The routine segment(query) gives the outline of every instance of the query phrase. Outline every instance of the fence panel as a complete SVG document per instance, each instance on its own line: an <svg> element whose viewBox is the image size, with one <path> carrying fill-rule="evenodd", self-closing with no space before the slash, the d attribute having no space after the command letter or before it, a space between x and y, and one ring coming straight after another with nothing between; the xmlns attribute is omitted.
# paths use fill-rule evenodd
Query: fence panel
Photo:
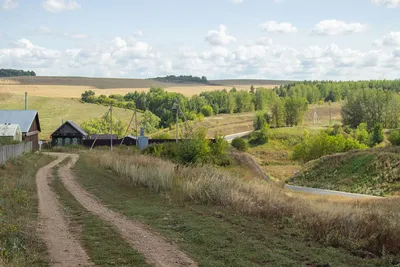
<svg viewBox="0 0 400 267"><path fill-rule="evenodd" d="M0 165L4 164L7 160L11 158L16 157L24 153L32 152L32 142L25 142L20 144L10 145L0 146Z"/></svg>

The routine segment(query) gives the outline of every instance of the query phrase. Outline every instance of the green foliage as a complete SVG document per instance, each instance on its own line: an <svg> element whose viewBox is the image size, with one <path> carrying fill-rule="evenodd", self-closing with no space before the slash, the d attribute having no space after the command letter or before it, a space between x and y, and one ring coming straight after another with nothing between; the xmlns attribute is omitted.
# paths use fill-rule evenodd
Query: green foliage
<svg viewBox="0 0 400 267"><path fill-rule="evenodd" d="M271 126L277 128L277 127L281 127L285 125L285 109L284 104L282 99L277 98L273 100L273 101L271 104Z"/></svg>
<svg viewBox="0 0 400 267"><path fill-rule="evenodd" d="M213 163L220 166L226 166L231 164L231 159L228 157L227 152L229 145L230 144L226 141L224 136L219 134L216 134L215 139L210 145L210 158L212 162Z"/></svg>
<svg viewBox="0 0 400 267"><path fill-rule="evenodd" d="M200 112L206 117L212 116L213 114L213 110L212 106L208 105L206 105L202 107L201 108Z"/></svg>
<svg viewBox="0 0 400 267"><path fill-rule="evenodd" d="M330 135L326 132L322 131L317 135L310 138L309 132L305 131L302 142L296 146L293 152L292 156L294 160L300 160L304 162L319 158L325 155L344 152L349 151L355 149L363 149L367 148L367 146L350 137L346 138L341 134L334 135Z"/></svg>
<svg viewBox="0 0 400 267"><path fill-rule="evenodd" d="M107 113L102 116L102 118L96 119L91 119L82 123L80 126L85 131L90 135L97 134L109 134L110 132L111 117L109 113ZM124 123L113 116L113 120L112 124L113 128L113 134L117 134L120 138L121 137L125 134L126 129L126 125Z"/></svg>
<svg viewBox="0 0 400 267"><path fill-rule="evenodd" d="M372 131L371 142L371 146L374 146L383 142L384 141L384 137L383 128L381 124L379 123L375 125L374 126Z"/></svg>
<svg viewBox="0 0 400 267"><path fill-rule="evenodd" d="M185 164L197 164L202 163L207 160L207 156L208 156L211 150L210 149L209 140L206 139L206 129L202 128L197 130L193 133L187 138L183 139L181 143L179 143L177 156L180 163Z"/></svg>
<svg viewBox="0 0 400 267"><path fill-rule="evenodd" d="M245 152L248 150L248 144L246 140L242 138L235 138L234 140L233 138L231 145L235 148L240 151Z"/></svg>
<svg viewBox="0 0 400 267"><path fill-rule="evenodd" d="M89 90L85 91L85 92L81 94L81 100L88 103L94 103L96 102L95 93L95 92L91 90ZM105 98L104 95L101 95L101 99L104 99Z"/></svg>
<svg viewBox="0 0 400 267"><path fill-rule="evenodd" d="M254 106L253 100L253 96L251 93L244 91L240 91L235 93L236 103L236 112L238 113L254 111L255 107Z"/></svg>
<svg viewBox="0 0 400 267"><path fill-rule="evenodd" d="M160 77L152 78L152 80L161 81L159 82L176 83L195 83L210 84L205 76L199 77L194 76L190 75L182 75L180 76L171 75L164 77Z"/></svg>
<svg viewBox="0 0 400 267"><path fill-rule="evenodd" d="M291 127L300 125L303 121L305 114L308 109L308 104L306 100L302 98L289 97L284 99L286 125Z"/></svg>
<svg viewBox="0 0 400 267"><path fill-rule="evenodd" d="M392 145L396 146L400 146L400 130L395 130L390 133L389 138L388 138Z"/></svg>
<svg viewBox="0 0 400 267"><path fill-rule="evenodd" d="M153 139L173 139L171 135L167 132L164 132L160 133L153 135L152 136Z"/></svg>
<svg viewBox="0 0 400 267"><path fill-rule="evenodd" d="M269 133L270 128L269 124L264 124L261 129L252 133L250 137L249 143L255 145L262 145L268 143Z"/></svg>
<svg viewBox="0 0 400 267"><path fill-rule="evenodd" d="M145 132L147 133L151 133L156 131L157 130L160 123L160 118L158 117L150 111L148 110L146 110L143 114L143 118L141 122L141 125L145 128Z"/></svg>
<svg viewBox="0 0 400 267"><path fill-rule="evenodd" d="M370 143L370 136L367 127L366 123L361 123L354 132L353 135L354 139L358 141L358 142L362 144L369 145Z"/></svg>
<svg viewBox="0 0 400 267"><path fill-rule="evenodd" d="M270 123L270 117L267 111L258 111L256 114L253 124L255 130L260 130L266 125Z"/></svg>
<svg viewBox="0 0 400 267"><path fill-rule="evenodd" d="M25 76L36 76L36 73L33 71L28 71L12 69L0 69L0 77L8 77Z"/></svg>

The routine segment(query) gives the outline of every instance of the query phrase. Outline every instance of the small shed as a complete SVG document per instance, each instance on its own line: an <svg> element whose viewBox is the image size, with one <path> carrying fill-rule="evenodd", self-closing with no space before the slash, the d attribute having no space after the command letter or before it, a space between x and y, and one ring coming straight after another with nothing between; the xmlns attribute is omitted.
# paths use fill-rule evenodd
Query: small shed
<svg viewBox="0 0 400 267"><path fill-rule="evenodd" d="M86 139L88 135L87 133L71 120L69 120L64 123L55 131L51 134L52 142L52 146L63 146L73 144L77 145L81 145L84 139Z"/></svg>
<svg viewBox="0 0 400 267"><path fill-rule="evenodd" d="M0 144L5 144L15 142L22 142L22 132L18 124L4 123L5 124L0 124Z"/></svg>
<svg viewBox="0 0 400 267"><path fill-rule="evenodd" d="M41 129L38 112L35 110L0 110L0 124L10 123L11 124L18 124L22 132L22 140L26 142L32 141L32 147L33 151L39 151L39 134Z"/></svg>

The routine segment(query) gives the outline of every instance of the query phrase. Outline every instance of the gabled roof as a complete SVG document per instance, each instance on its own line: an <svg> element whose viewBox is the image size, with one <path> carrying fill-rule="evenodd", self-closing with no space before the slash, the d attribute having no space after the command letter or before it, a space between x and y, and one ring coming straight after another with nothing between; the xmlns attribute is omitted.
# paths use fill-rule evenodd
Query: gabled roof
<svg viewBox="0 0 400 267"><path fill-rule="evenodd" d="M20 130L20 128L18 124L0 124L0 137L9 136L14 136L16 134L17 130Z"/></svg>
<svg viewBox="0 0 400 267"><path fill-rule="evenodd" d="M39 131L41 131L40 126L38 114L38 112L34 110L0 110L0 124L10 123L13 124L18 124L20 127L22 132L24 133L28 133L35 119L37 120L38 128Z"/></svg>
<svg viewBox="0 0 400 267"><path fill-rule="evenodd" d="M84 136L88 136L88 134L81 128L71 120L69 120L64 123L51 134L52 135L61 129L64 125L68 124Z"/></svg>

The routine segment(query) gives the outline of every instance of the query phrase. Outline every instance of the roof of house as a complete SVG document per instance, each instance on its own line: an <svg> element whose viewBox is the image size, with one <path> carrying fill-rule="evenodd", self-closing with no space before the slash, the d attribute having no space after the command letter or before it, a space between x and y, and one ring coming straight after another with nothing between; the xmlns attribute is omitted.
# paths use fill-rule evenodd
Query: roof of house
<svg viewBox="0 0 400 267"><path fill-rule="evenodd" d="M0 124L9 123L14 124L18 124L20 127L22 132L25 133L29 132L30 128L36 118L37 119L38 127L39 132L41 130L38 116L38 112L34 110L0 110Z"/></svg>
<svg viewBox="0 0 400 267"><path fill-rule="evenodd" d="M20 128L18 124L0 124L0 137L7 136L14 136L18 130Z"/></svg>
<svg viewBox="0 0 400 267"><path fill-rule="evenodd" d="M62 128L64 125L68 124L84 136L88 136L88 134L81 128L71 120L68 120L64 123L58 128L54 131L52 135Z"/></svg>
<svg viewBox="0 0 400 267"><path fill-rule="evenodd" d="M97 139L100 140L111 139L112 136L112 139L118 139L118 135L114 134L113 135L109 134L101 134L97 135L95 134L93 135L92 135L88 138L91 139L96 139L96 135L97 137Z"/></svg>

